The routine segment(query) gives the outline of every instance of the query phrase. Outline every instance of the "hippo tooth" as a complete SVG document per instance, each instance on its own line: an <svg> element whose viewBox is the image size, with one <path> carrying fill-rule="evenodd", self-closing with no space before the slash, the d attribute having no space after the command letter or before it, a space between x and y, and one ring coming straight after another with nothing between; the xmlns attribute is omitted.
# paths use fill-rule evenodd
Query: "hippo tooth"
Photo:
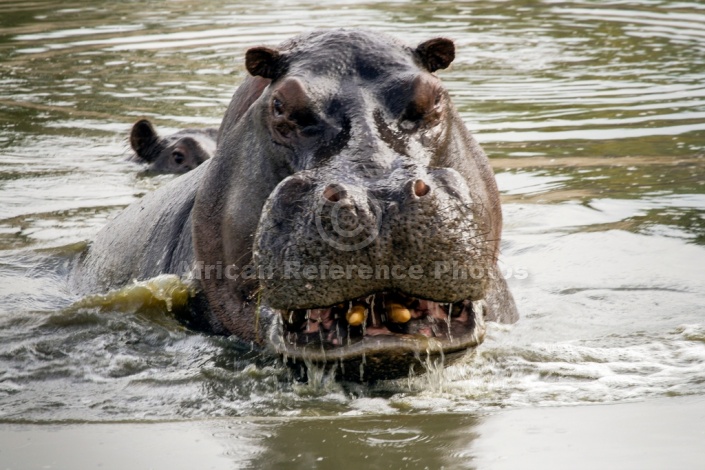
<svg viewBox="0 0 705 470"><path fill-rule="evenodd" d="M359 305L352 306L346 315L346 319L350 326L359 326L365 321L367 310L363 305Z"/></svg>
<svg viewBox="0 0 705 470"><path fill-rule="evenodd" d="M404 306L400 304L396 303L388 303L387 307L389 314L391 320L396 323L405 323L409 321L411 317L410 311Z"/></svg>

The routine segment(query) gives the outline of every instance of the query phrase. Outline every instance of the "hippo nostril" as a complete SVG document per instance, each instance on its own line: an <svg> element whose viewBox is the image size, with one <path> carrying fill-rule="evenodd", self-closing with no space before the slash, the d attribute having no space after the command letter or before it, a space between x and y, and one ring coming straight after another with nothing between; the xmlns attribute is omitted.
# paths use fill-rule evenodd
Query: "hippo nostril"
<svg viewBox="0 0 705 470"><path fill-rule="evenodd" d="M346 193L344 189L335 185L328 185L323 192L323 197L329 201L334 203L339 201L345 197Z"/></svg>
<svg viewBox="0 0 705 470"><path fill-rule="evenodd" d="M413 187L414 194L418 197L422 197L426 195L430 192L430 188L423 180L419 179L414 182Z"/></svg>

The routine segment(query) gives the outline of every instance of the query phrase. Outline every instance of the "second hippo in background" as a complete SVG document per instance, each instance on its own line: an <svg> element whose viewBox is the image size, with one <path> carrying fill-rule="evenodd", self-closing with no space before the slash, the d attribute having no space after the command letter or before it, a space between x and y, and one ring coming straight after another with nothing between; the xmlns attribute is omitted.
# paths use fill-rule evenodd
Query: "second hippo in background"
<svg viewBox="0 0 705 470"><path fill-rule="evenodd" d="M213 128L197 129L185 129L169 135L163 136L159 135L150 121L142 118L133 125L130 135L130 144L135 153L130 159L130 161L147 164L147 171L151 173L167 173L182 174L194 169L207 160L215 153L218 130Z"/></svg>

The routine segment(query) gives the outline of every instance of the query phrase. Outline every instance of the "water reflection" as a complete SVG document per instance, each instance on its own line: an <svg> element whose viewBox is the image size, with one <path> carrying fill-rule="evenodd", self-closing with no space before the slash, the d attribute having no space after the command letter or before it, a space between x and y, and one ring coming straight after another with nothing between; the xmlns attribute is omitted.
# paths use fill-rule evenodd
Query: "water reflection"
<svg viewBox="0 0 705 470"><path fill-rule="evenodd" d="M418 468L474 468L470 454L466 450L477 435L474 429L479 421L475 416L446 414L436 414L427 416L368 417L346 417L342 419L314 418L280 421L259 421L255 427L252 422L240 422L228 423L214 433L218 440L231 449L225 454L232 456L233 460L242 464L243 450L247 449L250 464L262 469L291 468L353 468L362 467L379 469ZM251 429L246 433L242 433L243 425Z"/></svg>

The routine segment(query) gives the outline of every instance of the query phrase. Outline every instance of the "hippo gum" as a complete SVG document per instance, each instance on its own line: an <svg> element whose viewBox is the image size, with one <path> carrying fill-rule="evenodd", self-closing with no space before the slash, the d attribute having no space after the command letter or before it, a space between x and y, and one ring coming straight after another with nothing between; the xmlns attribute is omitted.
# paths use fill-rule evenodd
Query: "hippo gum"
<svg viewBox="0 0 705 470"><path fill-rule="evenodd" d="M220 128L215 157L132 205L104 228L77 263L73 282L83 292L103 291L166 273L190 272L199 292L190 300L190 312L214 333L232 335L252 346L282 356L297 368L305 363L335 367L338 377L366 381L402 377L421 368L419 359L443 357L446 364L483 342L486 321L515 322L518 316L514 301L497 267L502 221L498 190L488 159L462 121L435 71L448 67L456 55L452 41L438 37L412 47L381 33L357 30L329 30L303 34L275 47L254 47L246 52L245 65L250 74L235 92Z"/></svg>

